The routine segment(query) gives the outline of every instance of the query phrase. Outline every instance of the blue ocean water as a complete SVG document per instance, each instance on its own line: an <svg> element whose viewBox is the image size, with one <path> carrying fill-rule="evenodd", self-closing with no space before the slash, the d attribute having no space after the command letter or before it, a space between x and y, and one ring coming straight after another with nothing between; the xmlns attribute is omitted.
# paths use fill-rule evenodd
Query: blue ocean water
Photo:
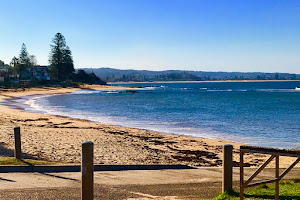
<svg viewBox="0 0 300 200"><path fill-rule="evenodd" d="M144 83L116 84L121 86L140 87L136 92L129 91L100 91L82 90L70 94L38 96L30 99L26 102L31 106L30 110L90 120L100 122L117 124L123 126L142 128L172 134L186 135L199 137L225 139L254 145L283 148L300 148L300 90L294 89L300 86L300 82L224 82L178 83Z"/></svg>

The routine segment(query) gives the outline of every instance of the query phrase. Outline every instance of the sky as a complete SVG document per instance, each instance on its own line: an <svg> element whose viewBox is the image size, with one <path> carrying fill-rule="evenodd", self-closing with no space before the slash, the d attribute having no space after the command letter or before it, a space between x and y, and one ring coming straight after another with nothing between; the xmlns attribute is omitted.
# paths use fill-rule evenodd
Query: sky
<svg viewBox="0 0 300 200"><path fill-rule="evenodd" d="M72 52L75 68L94 68L107 67L123 69L165 70L170 69L208 71L273 72L300 73L300 1L296 0L158 0L87 0L83 1L71 0L54 0L48 1L42 0L0 0L1 9L0 14L0 59L9 64L13 56L19 56L22 43L26 44L29 54L35 55L39 65L47 65L50 51L50 45L55 34L59 32L65 36L67 44Z"/></svg>

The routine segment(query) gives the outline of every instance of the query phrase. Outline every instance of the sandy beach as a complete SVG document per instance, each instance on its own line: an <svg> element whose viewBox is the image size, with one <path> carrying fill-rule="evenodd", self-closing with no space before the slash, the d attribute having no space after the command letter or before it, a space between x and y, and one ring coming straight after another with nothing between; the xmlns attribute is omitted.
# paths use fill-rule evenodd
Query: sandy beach
<svg viewBox="0 0 300 200"><path fill-rule="evenodd" d="M23 156L29 158L63 162L68 163L80 163L81 159L81 143L85 141L90 141L94 142L94 160L95 164L183 164L191 166L221 166L222 162L222 145L231 143L234 147L234 159L237 165L239 161L239 150L240 143L215 139L209 139L165 134L141 129L122 127L116 125L91 122L86 120L77 119L38 113L23 112L19 109L12 109L5 105L0 105L0 156L13 156L14 141L13 134L13 127L17 126L21 127L22 148ZM68 93L81 89L82 88L33 88L24 90L4 90L0 91L0 102L12 98L21 98L22 96L47 94ZM269 156L248 154L245 161L251 166L256 166L262 163ZM132 88L121 87L117 86L107 86L92 85L83 87L86 89L105 90L132 90ZM282 167L287 166L293 162L294 158L284 157L280 162ZM270 166L275 165L271 162Z"/></svg>

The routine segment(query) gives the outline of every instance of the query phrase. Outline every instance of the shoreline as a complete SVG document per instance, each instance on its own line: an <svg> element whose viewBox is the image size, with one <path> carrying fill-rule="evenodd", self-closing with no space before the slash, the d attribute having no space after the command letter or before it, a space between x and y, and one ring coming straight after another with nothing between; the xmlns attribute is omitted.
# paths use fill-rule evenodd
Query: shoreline
<svg viewBox="0 0 300 200"><path fill-rule="evenodd" d="M143 88L128 87L118 86L108 86L108 88L97 88L99 87L92 88L94 87L88 88L78 88L78 90L75 89L77 88L71 88L75 90L74 91L51 93L45 92L47 93L40 93L38 94L36 93L28 95L24 95L16 97L12 97L5 100L4 102L4 106L7 106L11 109L16 109L21 111L22 112L24 111L26 107L30 107L29 105L25 105L25 102L31 97L36 97L50 95L55 95L66 94L81 90L87 90L85 89L92 90L107 90L105 89L112 90L118 90L116 91L125 90L139 90ZM72 119L78 120L82 120L87 121L91 123L96 123L107 124L122 128L127 128L138 129L153 132L157 132L163 134L169 135L173 135L181 137L199 138L213 140L221 140L221 139L209 137L204 137L196 136L185 134L170 133L154 130L148 129L146 128L132 127L125 125L117 124L113 122L111 123L102 122L98 121L93 121L89 119L76 117L68 116L70 115L52 114L46 113L42 111L41 112L29 110L24 112L28 113L32 113L32 114L36 113L54 116ZM7 105L9 104L5 102L15 103L14 102L15 99L23 99L23 102L19 102L16 104L23 104L24 106L13 105L14 108L11 108L11 107L12 105ZM233 143L245 145L245 143L239 142L232 140L222 139L222 141L229 143ZM0 93L0 106L3 101L3 99L1 99L1 91ZM26 98L29 97L28 99Z"/></svg>
<svg viewBox="0 0 300 200"><path fill-rule="evenodd" d="M193 166L220 166L222 162L222 145L231 143L234 147L234 160L239 163L239 155L238 150L239 146L244 144L217 139L198 138L194 137L179 135L174 135L141 129L125 127L112 124L104 124L81 119L39 113L23 112L17 109L12 109L4 105L0 105L0 114L1 120L0 133L2 140L0 146L7 151L6 154L10 155L13 148L13 138L11 134L14 126L20 126L21 128L23 151L27 157L32 157L38 159L71 163L80 163L81 143L89 140L94 142L95 148L95 164L183 164ZM29 95L58 94L68 93L83 89L108 90L133 90L129 87L109 86L93 86L81 88L33 88L23 91L16 91L0 92L0 102L7 98L16 97L16 98ZM252 155L247 155L246 162L251 166L256 166L265 160L266 156L255 157ZM6 153L0 150L0 156L4 156ZM282 163L288 163L289 158Z"/></svg>
<svg viewBox="0 0 300 200"><path fill-rule="evenodd" d="M119 84L142 83L218 83L235 82L300 82L300 80L213 80L209 81L164 81L140 82L132 82L134 81L126 82L110 82L107 84Z"/></svg>
<svg viewBox="0 0 300 200"><path fill-rule="evenodd" d="M213 140L220 140L222 139L212 137L207 137L195 136L191 134L176 133L170 132L170 133L159 130L151 129L152 128L133 127L129 125L119 124L116 122L102 122L98 120L94 120L94 121L90 119L82 117L75 117L75 116L59 114L47 113L43 111L33 110L27 110L26 112L26 108L31 108L31 106L26 104L25 103L33 97L39 97L51 95L58 95L71 93L73 92L68 92L66 93L57 93L47 94L49 93L41 94L33 94L24 96L16 97L9 98L3 102L5 107L6 106L10 107L10 109L16 109L22 111L20 112L33 113L31 114L37 113L54 116L72 119L77 120L83 120L92 123L97 123L113 125L113 126L121 128L125 128L143 130L151 132L155 132L168 135L173 135L181 137L199 138ZM246 143L240 142L228 139L223 139L221 140L228 143L235 143L245 145L249 145ZM22 100L22 102L16 102L17 105L11 105L14 103L15 99L18 100ZM137 90L141 88L122 88L125 90L131 89L130 90L136 89ZM210 133L208 132L204 132L209 135ZM120 90L119 88L115 90ZM0 104L1 102L1 97L0 99Z"/></svg>

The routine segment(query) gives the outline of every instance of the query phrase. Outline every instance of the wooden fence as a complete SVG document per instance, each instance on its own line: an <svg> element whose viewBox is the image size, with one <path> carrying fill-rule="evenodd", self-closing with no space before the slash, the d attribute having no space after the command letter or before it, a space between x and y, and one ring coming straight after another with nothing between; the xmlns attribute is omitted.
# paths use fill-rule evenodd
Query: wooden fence
<svg viewBox="0 0 300 200"><path fill-rule="evenodd" d="M256 147L248 146L241 146L240 149L240 200L244 199L244 189L248 187L258 186L259 185L264 184L271 183L275 182L275 200L279 200L279 183L282 178L300 161L300 151L290 150L279 149L269 148ZM266 154L271 155L267 161L263 164L244 182L244 161L243 161L245 152L246 153L255 153ZM249 183L274 159L275 157L275 178L273 179L265 180L253 183ZM294 163L293 163L286 169L280 174L279 173L279 156L286 156L295 157L297 158Z"/></svg>
<svg viewBox="0 0 300 200"><path fill-rule="evenodd" d="M279 200L279 182L300 160L300 151L269 148L256 147L248 146L241 146L240 149L240 200L244 199L244 188L251 187L263 184L275 182L275 200ZM93 142L82 142L82 163L81 167L82 177L82 200L92 200L93 198L94 177L93 176L94 172L93 153ZM232 179L233 157L232 155L233 151L233 145L223 145L223 172L222 191L224 192L232 189ZM267 154L271 155L269 159L263 164L244 182L244 153L254 153ZM275 158L275 179L265 180L253 183L249 183ZM22 158L21 146L21 142L20 127L14 127L15 145L15 156L18 160ZM279 175L279 156L288 156L297 158L293 164L292 164Z"/></svg>

